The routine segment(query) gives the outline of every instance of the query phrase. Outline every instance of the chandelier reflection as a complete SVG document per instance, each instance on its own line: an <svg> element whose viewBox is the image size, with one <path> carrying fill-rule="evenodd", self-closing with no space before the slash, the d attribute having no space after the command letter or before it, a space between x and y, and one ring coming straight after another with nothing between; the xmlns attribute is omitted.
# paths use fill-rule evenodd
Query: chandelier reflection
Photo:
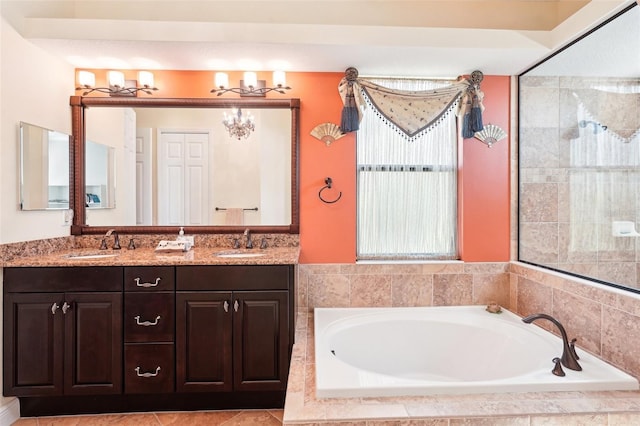
<svg viewBox="0 0 640 426"><path fill-rule="evenodd" d="M241 108L233 108L231 114L224 113L224 118L223 123L228 132L231 137L235 137L239 140L246 139L250 136L251 132L255 130L254 117L249 113L243 115Z"/></svg>

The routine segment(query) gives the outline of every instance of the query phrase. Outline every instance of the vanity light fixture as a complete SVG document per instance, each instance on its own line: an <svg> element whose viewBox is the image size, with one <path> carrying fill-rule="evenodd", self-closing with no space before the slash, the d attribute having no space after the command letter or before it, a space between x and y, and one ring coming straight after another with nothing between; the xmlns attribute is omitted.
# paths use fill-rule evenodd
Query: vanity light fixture
<svg viewBox="0 0 640 426"><path fill-rule="evenodd" d="M228 132L231 137L235 137L239 140L248 138L251 132L255 130L255 125L253 120L253 116L249 113L243 115L241 108L233 108L231 114L224 113L224 118L223 123Z"/></svg>
<svg viewBox="0 0 640 426"><path fill-rule="evenodd" d="M273 71L273 83L274 87L266 87L266 80L258 80L256 72L245 72L243 80L240 80L240 87L229 87L229 79L227 74L223 72L217 72L215 75L215 84L216 88L212 89L210 93L215 93L219 96L228 92L239 94L243 96L264 97L268 92L275 91L283 95L286 90L292 89L286 85L286 75L284 71Z"/></svg>
<svg viewBox="0 0 640 426"><path fill-rule="evenodd" d="M103 93L107 93L111 96L137 96L137 92L141 91L147 94L151 95L153 90L157 92L158 88L154 87L154 78L153 73L146 71L138 71L138 81L132 80L125 80L124 73L117 71L107 71L107 79L109 83L109 87L95 87L95 74L89 71L78 71L78 86L75 90L85 90L81 96L85 96L94 91ZM133 86L126 87L126 83L133 84Z"/></svg>

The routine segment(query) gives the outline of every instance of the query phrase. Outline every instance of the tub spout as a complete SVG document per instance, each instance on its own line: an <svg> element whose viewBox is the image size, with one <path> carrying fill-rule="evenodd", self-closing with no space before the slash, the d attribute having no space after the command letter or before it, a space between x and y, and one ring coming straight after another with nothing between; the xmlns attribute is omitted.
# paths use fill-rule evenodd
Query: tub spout
<svg viewBox="0 0 640 426"><path fill-rule="evenodd" d="M577 360L574 352L571 348L568 339L565 329L559 321L551 316L543 313L538 313L522 318L522 321L529 324L538 319L545 319L551 321L559 330L562 336L563 344L563 352L560 360L562 365L569 369L577 371L581 371L582 369Z"/></svg>

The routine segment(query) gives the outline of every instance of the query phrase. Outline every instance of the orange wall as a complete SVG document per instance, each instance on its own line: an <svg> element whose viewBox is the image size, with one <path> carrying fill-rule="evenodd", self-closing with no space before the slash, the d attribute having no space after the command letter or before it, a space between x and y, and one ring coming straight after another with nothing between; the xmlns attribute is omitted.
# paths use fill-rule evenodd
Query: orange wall
<svg viewBox="0 0 640 426"><path fill-rule="evenodd" d="M349 134L333 143L328 147L310 135L311 130L320 123L329 122L339 124L342 106L337 87L343 73L287 73L287 84L293 88L284 95L270 93L268 97L300 98L300 159L299 182L301 263L355 263L356 243L356 173L355 134ZM459 175L459 236L462 261L509 261L509 148L508 139L500 142L490 149L475 139L468 139L461 143L461 161ZM153 97L216 97L209 92L213 85L213 71L154 71L156 85L160 90ZM507 130L509 121L509 76L485 76L482 86L485 107L484 122L496 124ZM327 177L332 177L333 188L322 193L327 198L343 194L336 204L324 204L317 195ZM105 85L106 70L93 70L96 74L96 85ZM229 72L230 84L239 83L241 72ZM271 73L258 73L258 79L271 80ZM126 79L136 79L136 71L125 71ZM226 94L224 98L234 98L238 95Z"/></svg>

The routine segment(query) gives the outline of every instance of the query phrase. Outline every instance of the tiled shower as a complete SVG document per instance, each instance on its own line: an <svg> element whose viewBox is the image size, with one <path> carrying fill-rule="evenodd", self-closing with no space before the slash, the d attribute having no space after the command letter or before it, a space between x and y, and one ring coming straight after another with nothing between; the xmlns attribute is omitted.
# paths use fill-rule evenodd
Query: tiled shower
<svg viewBox="0 0 640 426"><path fill-rule="evenodd" d="M638 224L640 218L640 79L573 77L522 76L520 80L519 189L519 210L520 260L632 288L640 288Z"/></svg>

